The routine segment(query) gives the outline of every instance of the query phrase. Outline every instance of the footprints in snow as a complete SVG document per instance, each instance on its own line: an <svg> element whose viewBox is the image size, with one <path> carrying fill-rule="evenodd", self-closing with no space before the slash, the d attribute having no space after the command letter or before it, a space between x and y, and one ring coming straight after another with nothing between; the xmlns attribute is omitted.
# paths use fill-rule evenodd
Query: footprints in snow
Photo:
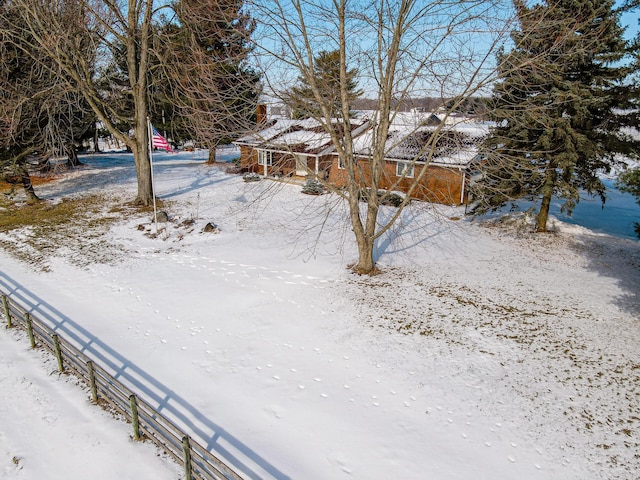
<svg viewBox="0 0 640 480"><path fill-rule="evenodd" d="M250 355L242 359L226 357L226 352L218 350L214 352L208 349L203 351L207 358L192 363L208 372L218 370L223 362L232 374L241 370L253 367L258 375L264 376L266 382L272 382L280 388L291 388L290 400L301 401L315 397L321 402L327 399L362 408L392 408L399 406L410 408L418 406L419 402L414 395L405 396L393 390L385 390L381 379L365 378L359 374L353 375L350 368L348 355L337 360L326 358L333 368L344 369L325 377L304 374L304 368L285 367L281 368L273 363L255 366ZM317 277L295 274L289 271L273 269L194 256L178 255L167 257L151 253L145 256L170 261L196 269L208 271L211 275L224 277L224 282L235 282L239 287L249 288L273 295L276 300L283 301L274 290L268 290L277 284L309 286L313 288L324 288L328 282ZM503 440L498 432L502 425L496 422L495 427L488 429L496 438L475 439L462 428L459 435L467 442L477 442L488 449L497 444L503 444ZM461 424L452 411L445 412L439 406L432 410L429 406L425 413L438 412L438 423L446 427L460 428ZM133 288L125 289L116 280L107 286L117 293L135 295ZM192 320L189 329L190 336L197 336L206 329ZM287 413L283 408L264 408L276 418L282 418ZM304 354L325 355L319 348L307 349L302 346L297 349ZM151 330L142 330L142 323L138 322L135 327L138 333L153 339ZM178 330L183 327L182 322L167 315L166 321L173 322ZM506 462L517 463L516 455L507 455ZM158 336L157 341L162 344L172 343L166 338ZM275 347L293 349L294 345L282 344ZM160 311L147 304L155 315L161 315ZM226 335L217 328L215 335ZM298 358L305 364L304 358L294 356L290 359ZM471 426L471 421L465 421L464 425ZM140 296L135 296L137 301L143 302ZM186 350L187 346L177 346L182 350ZM511 443L513 449L517 449L517 444ZM204 339L203 345L208 345L209 341ZM295 305L296 301L286 300ZM416 375L412 370L408 375ZM536 464L535 469L543 468Z"/></svg>
<svg viewBox="0 0 640 480"><path fill-rule="evenodd" d="M237 263L205 257L185 255L175 255L168 257L154 253L146 254L141 255L166 261L172 261L181 265L187 265L195 269L207 271L214 276L222 276L225 282L234 282L239 286L245 288L251 287L257 289L261 287L246 283L247 279L263 281L269 286L275 279L287 285L298 285L309 286L313 288L323 288L328 281L315 276L296 274L286 270L276 270L270 268L241 263Z"/></svg>
<svg viewBox="0 0 640 480"><path fill-rule="evenodd" d="M339 359L332 358L327 355L319 348L308 349L303 346L297 347L287 343L273 345L281 349L292 349L295 353L282 356L278 355L278 359L285 358L289 361L298 361L297 365L278 365L277 361L255 366L255 372L267 382L274 382L274 386L289 390L288 397L294 401L307 401L312 398L323 399L331 398L336 401L368 408L384 407L392 408L399 403L410 408L416 401L416 396L409 396L404 399L393 389L385 390L382 380L365 376L353 372L349 356L344 356ZM322 361L330 365L326 376L308 374L309 366L317 363L317 359L309 359L310 354L314 357L320 356Z"/></svg>
<svg viewBox="0 0 640 480"><path fill-rule="evenodd" d="M379 408L385 411L419 407L424 400L415 395L405 395L392 389L385 389L383 380L371 376L355 373L348 356L337 358L331 358L319 349L309 349L302 346L298 347L288 344L276 345L282 349L293 349L294 354L279 356L274 361L254 366L255 374L259 376L265 384L279 390L278 398L287 398L291 402L316 402L332 401L331 409L343 404L360 409ZM503 436L509 431L503 431L503 423L496 422L487 427L478 429L471 412L465 414L439 405L426 407L424 413L429 415L425 420L436 429L446 430L451 429L454 437L459 435L463 442L478 445L484 448L499 448L503 453L505 462L513 464L518 462L517 443L507 441ZM309 372L309 365L314 364L305 360L307 355L322 355L327 363L331 363L331 368L322 370L325 375L315 376ZM277 411L273 407L265 405L264 411L278 419L286 418L287 409L281 404ZM300 363L278 364L283 358L288 362L296 361ZM541 465L535 464L535 469L542 469ZM406 426L410 429L416 426Z"/></svg>

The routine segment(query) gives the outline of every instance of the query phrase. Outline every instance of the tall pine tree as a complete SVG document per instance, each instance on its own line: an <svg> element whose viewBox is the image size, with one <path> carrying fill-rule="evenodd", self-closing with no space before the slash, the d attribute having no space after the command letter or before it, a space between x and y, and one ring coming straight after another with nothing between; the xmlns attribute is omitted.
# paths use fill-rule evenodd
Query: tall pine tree
<svg viewBox="0 0 640 480"><path fill-rule="evenodd" d="M173 112L174 118L178 117L175 127L183 133L190 132L194 139L209 148L209 162L215 161L215 147L242 134L255 125L257 103L261 91L260 76L249 64L248 58L252 48L251 36L255 28L255 22L244 10L244 0L180 0L173 5L180 23L167 25L161 35L164 45L158 50L165 73L162 78L164 84L154 85L154 91L159 93L155 110L156 119L160 109Z"/></svg>
<svg viewBox="0 0 640 480"><path fill-rule="evenodd" d="M318 83L321 95L328 100L325 104L331 109L330 118L340 118L342 109L342 102L340 84L340 53L338 49L333 51L321 51L314 59L313 75ZM299 85L292 88L283 94L284 99L291 110L292 118L297 119L324 116L319 106L315 101L313 92L309 80L302 76L298 78ZM358 89L357 84L358 69L348 69L346 73L347 77L347 86L349 101L352 102L363 94L362 90Z"/></svg>
<svg viewBox="0 0 640 480"><path fill-rule="evenodd" d="M633 45L623 38L624 31L619 22L621 11L614 9L614 0L544 0L529 8L522 0L514 0L520 28L512 33L513 49L499 55L499 80L494 89L490 114L496 125L485 143L482 181L475 186L476 212L497 208L512 200L525 197L541 202L535 223L537 232L546 232L550 203L554 196L565 199L563 209L570 213L578 202L581 188L605 201L606 189L598 175L610 169L617 153L633 154L638 144L623 134L621 128L628 125L637 125L637 113L633 111L636 88L626 81L633 72Z"/></svg>

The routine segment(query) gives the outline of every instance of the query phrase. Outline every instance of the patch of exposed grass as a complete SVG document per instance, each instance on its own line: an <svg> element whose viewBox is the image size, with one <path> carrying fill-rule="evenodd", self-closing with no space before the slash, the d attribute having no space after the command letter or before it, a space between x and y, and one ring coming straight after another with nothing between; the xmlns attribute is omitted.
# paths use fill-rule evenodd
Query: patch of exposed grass
<svg viewBox="0 0 640 480"><path fill-rule="evenodd" d="M108 241L105 236L112 224L123 219L127 215L141 213L137 208L120 204L119 199L101 195L89 195L80 197L64 198L56 202L44 201L33 204L12 201L6 198L0 199L0 247L7 251L20 260L28 263L41 270L49 270L49 257L65 255L76 265L85 266L94 263L115 263L122 248Z"/></svg>

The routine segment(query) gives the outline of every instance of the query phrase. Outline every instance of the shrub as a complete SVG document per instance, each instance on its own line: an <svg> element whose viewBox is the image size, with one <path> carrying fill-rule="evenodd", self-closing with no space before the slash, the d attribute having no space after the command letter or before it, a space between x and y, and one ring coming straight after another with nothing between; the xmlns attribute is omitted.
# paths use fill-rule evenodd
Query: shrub
<svg viewBox="0 0 640 480"><path fill-rule="evenodd" d="M260 181L261 179L260 175L257 174L253 172L248 172L250 173L245 173L243 176L243 180L246 182L253 182Z"/></svg>
<svg viewBox="0 0 640 480"><path fill-rule="evenodd" d="M302 193L313 195L321 195L325 193L326 189L322 183L316 179L309 179L305 181L305 182L302 188Z"/></svg>
<svg viewBox="0 0 640 480"><path fill-rule="evenodd" d="M377 193L378 198L380 199L386 195L386 196L381 202L382 206L383 205L398 207L400 206L404 199L402 195L392 192L388 192L384 190L378 190ZM366 201L371 193L371 189L367 188L360 191L359 200Z"/></svg>
<svg viewBox="0 0 640 480"><path fill-rule="evenodd" d="M391 192L381 201L382 205L386 205L390 206L399 207L402 203L404 199L402 196L396 193ZM379 190L378 195L379 197L383 196L385 192L380 192Z"/></svg>

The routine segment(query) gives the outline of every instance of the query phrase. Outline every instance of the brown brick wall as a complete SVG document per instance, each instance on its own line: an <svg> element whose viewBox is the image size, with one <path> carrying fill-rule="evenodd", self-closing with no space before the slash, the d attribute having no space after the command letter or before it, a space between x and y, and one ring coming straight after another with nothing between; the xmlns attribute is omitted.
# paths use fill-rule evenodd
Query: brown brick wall
<svg viewBox="0 0 640 480"><path fill-rule="evenodd" d="M379 187L386 189L391 188L406 193L419 175L422 168L427 168L427 172L413 191L411 196L417 199L430 202L449 205L460 205L464 172L456 168L449 168L430 165L426 167L416 165L414 171L414 178L405 178L397 185L393 185L400 179L396 174L396 162L386 162L383 175ZM338 161L336 156L329 171L329 181L337 186L346 186L347 182L346 170L338 168ZM365 178L363 184L370 185L369 178ZM466 192L463 202L466 202ZM365 176L368 169L364 169Z"/></svg>
<svg viewBox="0 0 640 480"><path fill-rule="evenodd" d="M426 166L415 165L414 178L406 178L393 188L406 193L419 175L422 168L428 169L418 186L413 190L412 197L420 200L447 205L460 205L462 184L464 172L456 168L449 168L431 165ZM346 170L338 168L338 161L337 156L320 158L319 171L328 171L328 181L339 188L347 185ZM268 167L267 174L287 176L295 174L295 159L292 155L275 153L273 159L274 166ZM244 170L264 174L264 167L257 164L257 151L250 147L241 146L241 166ZM386 189L390 188L400 179L396 175L396 162L386 162L380 187ZM308 168L313 172L315 168L315 158L309 157ZM370 185L370 180L366 178L364 184ZM466 192L462 203L466 202ZM369 169L365 169L365 174Z"/></svg>

